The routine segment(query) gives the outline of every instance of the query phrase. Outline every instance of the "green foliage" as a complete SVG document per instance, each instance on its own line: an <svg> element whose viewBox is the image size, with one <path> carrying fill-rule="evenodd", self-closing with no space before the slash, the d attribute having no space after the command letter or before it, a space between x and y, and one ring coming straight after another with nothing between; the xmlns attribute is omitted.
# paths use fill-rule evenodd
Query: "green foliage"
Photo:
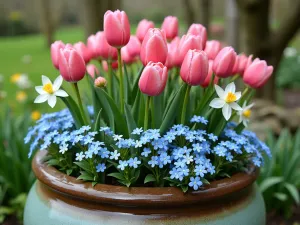
<svg viewBox="0 0 300 225"><path fill-rule="evenodd" d="M294 137L285 128L277 139L270 131L267 138L267 143L271 150L273 155L272 159L266 158L265 161L265 166L261 170L261 174L259 178L259 183L260 189L263 194L266 204L267 210L281 212L287 217L291 216L293 204L299 205L300 201L299 191L300 185L300 128Z"/></svg>

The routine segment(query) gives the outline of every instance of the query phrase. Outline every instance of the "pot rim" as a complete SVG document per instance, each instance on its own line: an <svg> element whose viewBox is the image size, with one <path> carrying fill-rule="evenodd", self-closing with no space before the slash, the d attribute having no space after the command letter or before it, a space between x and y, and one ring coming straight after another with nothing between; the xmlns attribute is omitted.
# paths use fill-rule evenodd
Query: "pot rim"
<svg viewBox="0 0 300 225"><path fill-rule="evenodd" d="M86 182L78 180L74 177L69 176L59 171L55 168L46 164L43 160L47 153L45 150L36 153L32 163L32 168L38 180L56 192L72 197L101 204L105 203L110 204L128 206L170 206L187 205L202 202L208 202L240 191L248 187L254 183L260 171L255 166L251 167L247 173L237 173L230 177L214 181L197 191L189 191L183 194L182 190L176 187L132 187L128 188L124 186L119 186L104 184L97 184L93 187L91 182Z"/></svg>

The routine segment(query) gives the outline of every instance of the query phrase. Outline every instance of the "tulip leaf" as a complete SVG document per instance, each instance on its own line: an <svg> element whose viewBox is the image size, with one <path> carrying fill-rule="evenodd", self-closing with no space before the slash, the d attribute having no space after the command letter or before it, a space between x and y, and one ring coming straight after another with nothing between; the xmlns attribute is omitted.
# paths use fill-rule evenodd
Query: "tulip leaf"
<svg viewBox="0 0 300 225"><path fill-rule="evenodd" d="M163 116L163 96L162 94L158 96L153 96L152 99L154 108L151 104L151 111L154 112L150 115L152 116L151 119L153 122L154 126L151 128L159 128L159 127L161 124Z"/></svg>
<svg viewBox="0 0 300 225"><path fill-rule="evenodd" d="M101 117L102 108L101 108L98 113L96 118L94 122L94 131L98 131L100 129L100 125ZM96 112L94 112L95 114L96 116Z"/></svg>
<svg viewBox="0 0 300 225"><path fill-rule="evenodd" d="M132 96L136 96L138 94L139 90L138 84L139 80L144 68L144 66L142 66L135 78L134 82L133 83L132 92Z"/></svg>
<svg viewBox="0 0 300 225"><path fill-rule="evenodd" d="M125 103L130 103L132 99L132 94L131 87L130 85L128 72L126 64L123 64L124 68L124 74L123 79L124 77L124 83Z"/></svg>
<svg viewBox="0 0 300 225"><path fill-rule="evenodd" d="M260 188L259 186L261 192L263 193L265 191L269 188L277 184L282 182L283 181L283 177L270 177L266 179L260 184Z"/></svg>
<svg viewBox="0 0 300 225"><path fill-rule="evenodd" d="M78 107L76 103L71 96L67 96L69 97L61 97L62 100L68 108L74 120L75 125L77 129L78 129L84 125L84 122L82 116Z"/></svg>
<svg viewBox="0 0 300 225"><path fill-rule="evenodd" d="M130 106L125 103L124 108L124 110L125 114L128 127L128 132L131 136L132 131L137 127L136 123L132 115L131 111Z"/></svg>
<svg viewBox="0 0 300 225"><path fill-rule="evenodd" d="M179 110L181 109L177 107L183 100L184 96L187 86L186 84L183 84L180 89L176 94L174 97L173 101L170 104L169 108L166 109L167 111L160 127L160 131L162 135L163 134L165 133L167 129L169 129L175 118L178 113L178 109Z"/></svg>

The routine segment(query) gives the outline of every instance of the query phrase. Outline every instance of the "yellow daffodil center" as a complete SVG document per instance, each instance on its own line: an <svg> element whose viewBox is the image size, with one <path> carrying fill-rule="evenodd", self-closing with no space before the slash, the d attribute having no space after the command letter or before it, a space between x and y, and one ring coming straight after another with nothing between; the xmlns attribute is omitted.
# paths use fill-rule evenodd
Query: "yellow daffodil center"
<svg viewBox="0 0 300 225"><path fill-rule="evenodd" d="M44 91L50 94L53 94L54 93L52 84L50 83L48 83L44 85L43 88Z"/></svg>
<svg viewBox="0 0 300 225"><path fill-rule="evenodd" d="M17 83L19 80L21 76L21 74L19 73L15 73L17 74L13 74L11 77L11 82L13 83Z"/></svg>
<svg viewBox="0 0 300 225"><path fill-rule="evenodd" d="M237 98L235 94L231 92L228 92L228 93L225 99L226 103L231 103L237 100Z"/></svg>
<svg viewBox="0 0 300 225"><path fill-rule="evenodd" d="M250 118L251 114L251 110L249 109L244 111L243 112L243 116L247 118Z"/></svg>
<svg viewBox="0 0 300 225"><path fill-rule="evenodd" d="M31 114L31 116L32 120L36 121L40 119L41 117L41 113L38 111L33 111Z"/></svg>
<svg viewBox="0 0 300 225"><path fill-rule="evenodd" d="M27 94L23 91L19 91L16 96L17 101L22 102L26 100L27 98Z"/></svg>

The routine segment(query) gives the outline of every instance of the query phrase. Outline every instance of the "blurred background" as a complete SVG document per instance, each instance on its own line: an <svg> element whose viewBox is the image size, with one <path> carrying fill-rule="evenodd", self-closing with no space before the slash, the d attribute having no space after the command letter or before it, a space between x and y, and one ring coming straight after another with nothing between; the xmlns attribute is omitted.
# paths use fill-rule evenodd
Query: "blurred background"
<svg viewBox="0 0 300 225"><path fill-rule="evenodd" d="M52 110L46 104L38 105L32 105L33 100L36 96L34 86L40 85L42 73L52 79L58 76L58 71L53 67L50 57L50 44L56 40L61 40L66 43L85 42L89 35L103 29L103 15L108 9L112 10L119 9L126 11L131 23L131 31L133 35L139 21L145 18L154 22L156 27L160 27L164 17L169 15L178 16L180 23L180 35L184 34L191 23L200 23L207 27L209 39L216 39L234 47L237 53L253 54L257 57L264 59L275 68L273 76L265 87L257 92L257 98L253 113L251 129L257 132L272 148L276 153L272 163L267 164L267 169L262 174L261 182L269 214L269 224L295 224L300 221L299 202L300 174L299 166L300 154L300 132L296 132L300 125L300 0L141 0L4 0L0 0L0 206L0 223L13 224L22 217L22 208L26 198L26 193L34 180L30 167L30 159L27 159L27 149L22 142L28 127L39 118L41 114ZM296 161L291 169L284 173L285 164L279 160L283 157ZM62 103L57 105L55 111L63 107ZM88 87L83 83L82 89ZM289 184L294 185L292 189Z"/></svg>

